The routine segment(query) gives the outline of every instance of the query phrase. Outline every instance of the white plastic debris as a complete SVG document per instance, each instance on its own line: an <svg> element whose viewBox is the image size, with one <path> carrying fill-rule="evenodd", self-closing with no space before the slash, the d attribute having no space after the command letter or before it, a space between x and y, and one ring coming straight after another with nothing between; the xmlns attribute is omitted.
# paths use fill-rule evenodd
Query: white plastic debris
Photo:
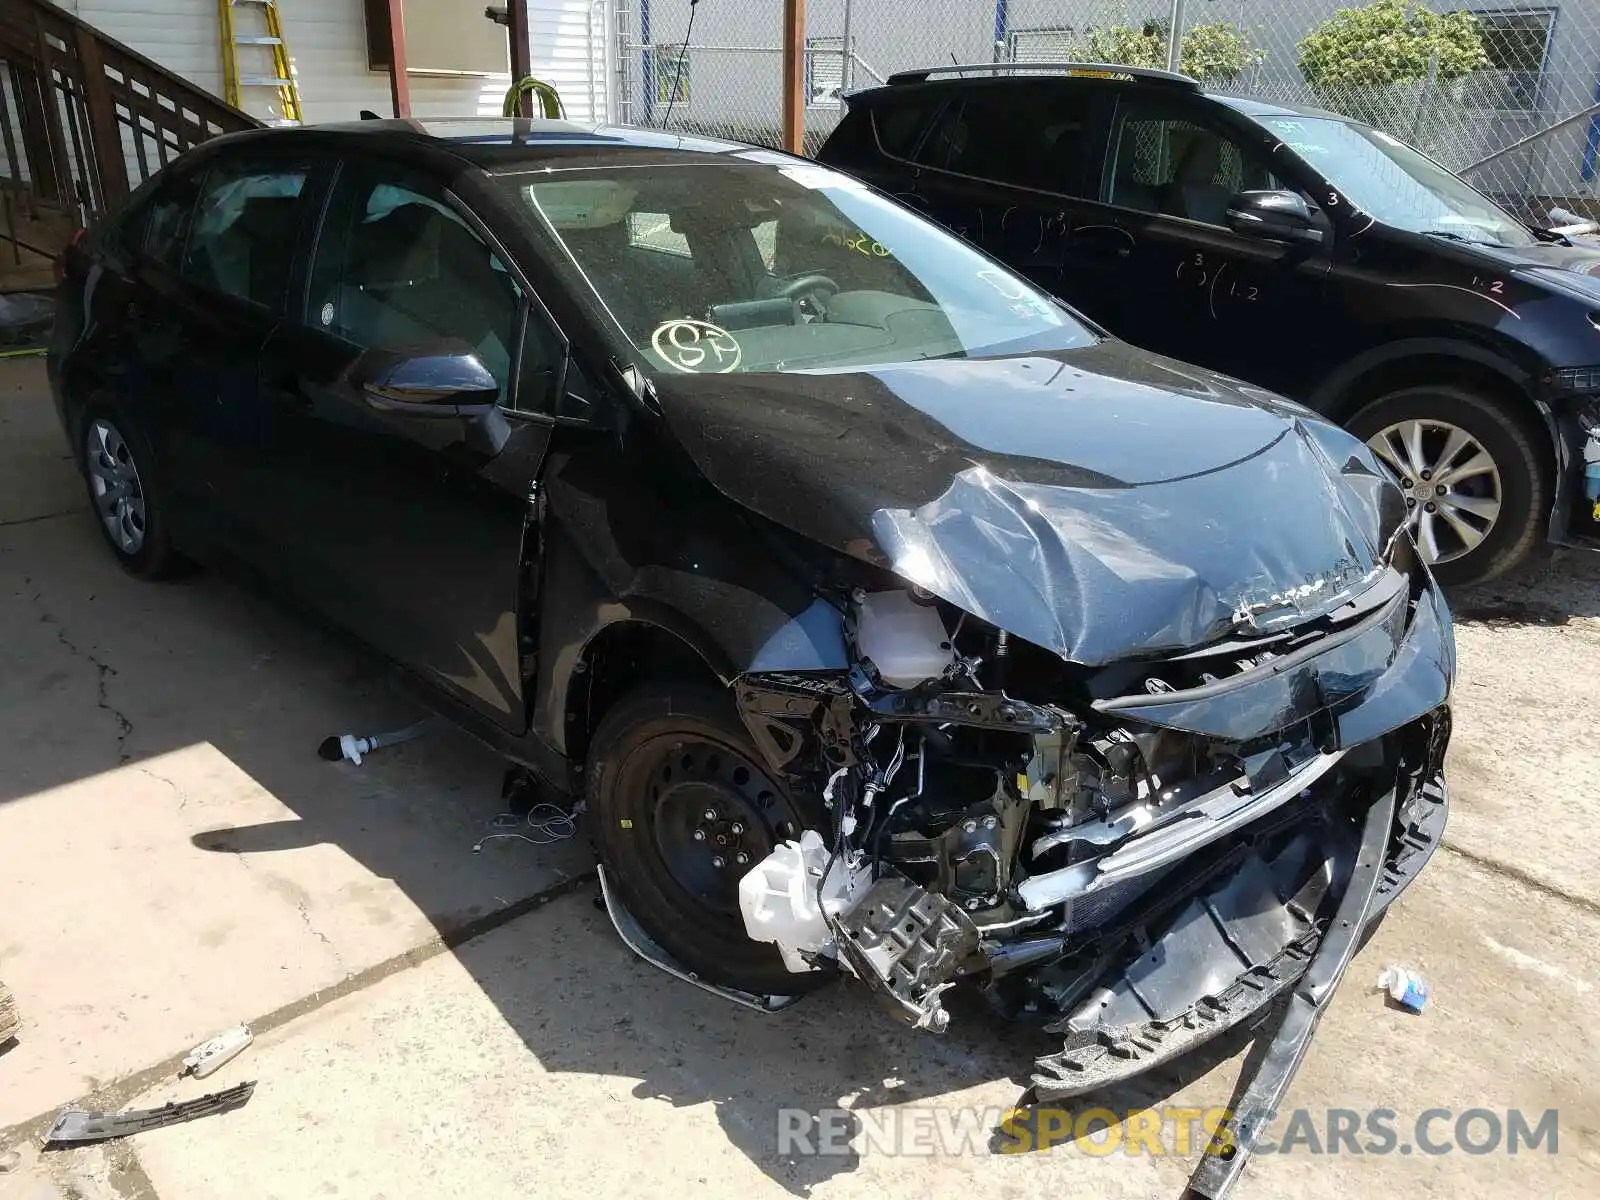
<svg viewBox="0 0 1600 1200"><path fill-rule="evenodd" d="M1377 979L1377 988L1386 991L1395 1003L1413 1013L1421 1014L1429 996L1429 988L1427 982L1419 973L1400 966L1391 964L1381 971Z"/></svg>
<svg viewBox="0 0 1600 1200"><path fill-rule="evenodd" d="M253 1041L253 1035L248 1026L241 1024L223 1031L192 1049L184 1058L181 1074L198 1078L204 1078L235 1057Z"/></svg>
<svg viewBox="0 0 1600 1200"><path fill-rule="evenodd" d="M832 857L819 832L806 829L799 840L781 844L740 878L740 906L748 936L754 941L775 943L789 972L804 973L814 970L805 955L834 954L833 941L823 910L836 918L848 911L865 891L871 871L864 867L851 868L843 858L836 860L822 887L822 907L818 905L817 884Z"/></svg>
<svg viewBox="0 0 1600 1200"><path fill-rule="evenodd" d="M352 734L330 736L320 744L318 752L320 757L327 761L348 761L359 766L364 756L378 749L399 744L416 739L429 731L435 724L434 718L428 718L401 730L362 737Z"/></svg>

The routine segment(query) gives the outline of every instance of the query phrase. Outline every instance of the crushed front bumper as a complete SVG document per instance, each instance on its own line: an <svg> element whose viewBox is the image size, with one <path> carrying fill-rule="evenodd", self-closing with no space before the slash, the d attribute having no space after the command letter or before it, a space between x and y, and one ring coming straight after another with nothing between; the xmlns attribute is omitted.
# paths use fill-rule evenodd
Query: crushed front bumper
<svg viewBox="0 0 1600 1200"><path fill-rule="evenodd" d="M1067 1019L1049 1028L1067 1034L1063 1051L1037 1059L1032 1091L1043 1102L1074 1097L1114 1084L1181 1055L1229 1029L1257 1018L1305 977L1329 940L1334 921L1347 919L1344 904L1359 881L1357 868L1369 850L1359 829L1309 819L1269 857L1258 850L1243 850L1233 868L1218 872L1187 901L1160 937L1104 974L1101 982ZM1409 885L1440 844L1447 816L1448 793L1442 771L1436 770L1397 805L1395 790L1370 798L1368 814L1384 809L1386 815L1374 850L1375 883L1354 918L1358 935L1376 924L1393 900ZM1316 916L1336 903L1335 916Z"/></svg>

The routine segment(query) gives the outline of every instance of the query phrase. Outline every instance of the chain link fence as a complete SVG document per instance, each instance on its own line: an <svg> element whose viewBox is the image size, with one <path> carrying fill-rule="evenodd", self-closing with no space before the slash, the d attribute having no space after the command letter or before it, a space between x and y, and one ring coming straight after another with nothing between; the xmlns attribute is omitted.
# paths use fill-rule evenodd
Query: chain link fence
<svg viewBox="0 0 1600 1200"><path fill-rule="evenodd" d="M806 150L813 153L841 116L842 93L884 82L894 71L946 63L1096 61L1167 67L1174 16L1180 29L1178 66L1216 92L1329 109L1369 122L1424 151L1528 218L1546 222L1552 207L1600 218L1600 0L1578 0L1563 7L1529 0L1482 0L1470 7L1385 0L1356 6L1342 0L1081 0L808 0L804 72ZM619 120L772 145L781 143L783 0L613 0Z"/></svg>

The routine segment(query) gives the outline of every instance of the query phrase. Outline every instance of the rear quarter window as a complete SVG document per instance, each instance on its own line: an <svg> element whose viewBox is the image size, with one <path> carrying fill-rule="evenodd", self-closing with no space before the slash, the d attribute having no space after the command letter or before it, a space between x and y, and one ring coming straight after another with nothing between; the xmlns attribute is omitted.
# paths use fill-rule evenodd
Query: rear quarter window
<svg viewBox="0 0 1600 1200"><path fill-rule="evenodd" d="M922 97L878 106L872 112L872 125L879 148L886 154L903 159L911 159L921 135L940 103L934 97Z"/></svg>

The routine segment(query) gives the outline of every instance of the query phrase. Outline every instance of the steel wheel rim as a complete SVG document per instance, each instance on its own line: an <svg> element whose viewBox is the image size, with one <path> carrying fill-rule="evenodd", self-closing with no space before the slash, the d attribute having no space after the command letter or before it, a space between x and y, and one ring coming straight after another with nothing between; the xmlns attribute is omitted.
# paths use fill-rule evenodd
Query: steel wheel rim
<svg viewBox="0 0 1600 1200"><path fill-rule="evenodd" d="M675 737L657 747L648 785L651 798L650 834L665 877L684 898L709 916L735 920L739 918L738 880L783 840L799 836L798 818L776 786L759 766L730 747L711 739Z"/></svg>
<svg viewBox="0 0 1600 1200"><path fill-rule="evenodd" d="M128 555L137 554L144 544L146 533L146 504L141 481L129 446L113 423L98 417L91 424L86 436L85 463L96 509L104 527L115 545Z"/></svg>
<svg viewBox="0 0 1600 1200"><path fill-rule="evenodd" d="M1453 562L1478 549L1498 524L1504 499L1501 473L1493 457L1477 438L1449 422L1427 419L1412 419L1391 424L1368 439L1368 446L1394 471L1407 501L1409 525L1423 559L1431 565Z"/></svg>

